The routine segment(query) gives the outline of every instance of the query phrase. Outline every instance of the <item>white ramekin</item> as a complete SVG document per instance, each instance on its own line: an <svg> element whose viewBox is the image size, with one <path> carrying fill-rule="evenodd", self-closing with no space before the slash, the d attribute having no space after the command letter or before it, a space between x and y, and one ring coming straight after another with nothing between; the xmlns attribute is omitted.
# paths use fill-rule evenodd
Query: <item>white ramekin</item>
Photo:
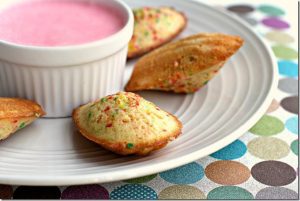
<svg viewBox="0 0 300 201"><path fill-rule="evenodd" d="M124 27L115 34L101 40L81 45L54 47L46 47L26 46L0 41L0 95L7 97L18 97L30 99L35 101L42 105L46 112L48 117L66 117L71 115L73 109L78 106L110 94L115 93L121 90L127 54L127 45L133 34L134 19L131 9L124 3L120 0L85 0L107 4L113 6L121 12L126 22Z"/></svg>

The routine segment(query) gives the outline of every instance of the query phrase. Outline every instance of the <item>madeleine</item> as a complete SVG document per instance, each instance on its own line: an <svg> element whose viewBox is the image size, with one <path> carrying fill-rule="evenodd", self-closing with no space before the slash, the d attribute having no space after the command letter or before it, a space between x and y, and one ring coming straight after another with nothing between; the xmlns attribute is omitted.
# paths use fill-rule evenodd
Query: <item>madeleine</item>
<svg viewBox="0 0 300 201"><path fill-rule="evenodd" d="M119 93L105 97L95 102L84 105L74 110L73 115L73 119L77 128L84 137L99 144L104 148L121 155L137 154L138 155L146 155L155 150L162 148L169 142L175 139L181 132L182 124L176 117L160 109L152 103L133 93L123 92L119 92Z"/></svg>
<svg viewBox="0 0 300 201"><path fill-rule="evenodd" d="M152 90L170 91L178 93L191 93L195 92L208 83L219 71L228 59L238 51L243 44L243 39L237 36L214 33L208 34L197 34L165 45L151 52L137 61L133 73L125 89L127 91Z"/></svg>
<svg viewBox="0 0 300 201"><path fill-rule="evenodd" d="M32 123L33 121L42 116L46 114L45 113L41 107L41 106L34 102L29 100L14 98L0 98L0 140L7 139L10 135Z"/></svg>
<svg viewBox="0 0 300 201"><path fill-rule="evenodd" d="M187 20L186 16L182 13L172 8L168 7L161 7L157 8L149 7L144 7L133 10L135 19L134 31L133 36L129 43L128 48L128 58L134 58L142 55L168 42L177 36L183 31L187 24Z"/></svg>

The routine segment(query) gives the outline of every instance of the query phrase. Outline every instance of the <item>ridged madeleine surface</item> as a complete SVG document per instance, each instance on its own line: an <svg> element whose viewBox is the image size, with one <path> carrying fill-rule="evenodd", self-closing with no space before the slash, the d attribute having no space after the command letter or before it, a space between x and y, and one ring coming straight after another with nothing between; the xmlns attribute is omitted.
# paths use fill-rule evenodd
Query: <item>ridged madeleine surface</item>
<svg viewBox="0 0 300 201"><path fill-rule="evenodd" d="M139 59L135 66L133 73L126 87L126 91L153 90L171 91L179 93L191 93L196 91L209 82L215 75L229 58L243 45L243 39L237 36L228 35L216 33L207 33L203 34L197 34L165 45L153 51Z"/></svg>
<svg viewBox="0 0 300 201"><path fill-rule="evenodd" d="M165 146L170 141L174 140L181 132L182 125L176 117L158 108L152 103L133 93L121 92L116 94L105 97L98 101L84 105L74 110L73 115L73 119L77 128L83 136L109 150L122 155L134 154L143 155L149 154L151 151L159 149Z"/></svg>
<svg viewBox="0 0 300 201"><path fill-rule="evenodd" d="M31 123L39 117L43 116L45 113L41 107L41 106L34 102L29 100L14 98L0 98L0 140L6 139L10 135L23 128Z"/></svg>
<svg viewBox="0 0 300 201"><path fill-rule="evenodd" d="M169 41L178 35L186 26L187 20L184 14L175 10L175 9L168 7L153 8L149 7L143 7L145 8L133 9L135 19L134 32L133 36L129 44L128 54L128 58L133 58L139 56L148 52L160 46Z"/></svg>

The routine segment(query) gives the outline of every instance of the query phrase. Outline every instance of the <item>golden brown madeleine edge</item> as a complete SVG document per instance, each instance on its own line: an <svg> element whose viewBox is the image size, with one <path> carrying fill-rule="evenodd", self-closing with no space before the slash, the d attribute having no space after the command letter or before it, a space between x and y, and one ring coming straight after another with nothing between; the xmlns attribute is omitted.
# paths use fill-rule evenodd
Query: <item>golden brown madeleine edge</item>
<svg viewBox="0 0 300 201"><path fill-rule="evenodd" d="M40 117L45 115L46 114L42 107L37 103L31 100L24 99L18 98L6 98L0 97L0 119L20 118L33 117Z"/></svg>

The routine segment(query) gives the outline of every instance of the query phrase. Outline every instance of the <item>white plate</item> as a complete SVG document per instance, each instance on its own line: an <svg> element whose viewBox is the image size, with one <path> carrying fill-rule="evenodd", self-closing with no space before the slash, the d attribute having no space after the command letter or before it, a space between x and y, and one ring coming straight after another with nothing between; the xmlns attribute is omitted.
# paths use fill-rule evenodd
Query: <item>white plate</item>
<svg viewBox="0 0 300 201"><path fill-rule="evenodd" d="M245 44L237 54L231 58L221 71L218 76L205 87L193 95L178 95L169 93L149 92L142 92L141 95L166 110L177 115L184 124L183 133L180 137L165 148L156 152L149 156L141 158L137 157L120 157L104 150L90 142L74 131L71 119L40 119L27 128L17 133L7 140L0 143L0 183L32 185L66 185L107 182L148 175L176 167L188 163L212 153L234 141L254 125L264 113L271 102L273 93L277 85L277 79L276 64L271 52L257 35L251 31L249 27L231 15L223 13L205 5L191 1L183 0L160 0L152 1L126 0L132 7L149 6L170 5L185 12L189 19L189 25L181 37L200 32L220 32L238 35L245 39ZM125 78L127 80L132 70L133 62L129 62Z"/></svg>

